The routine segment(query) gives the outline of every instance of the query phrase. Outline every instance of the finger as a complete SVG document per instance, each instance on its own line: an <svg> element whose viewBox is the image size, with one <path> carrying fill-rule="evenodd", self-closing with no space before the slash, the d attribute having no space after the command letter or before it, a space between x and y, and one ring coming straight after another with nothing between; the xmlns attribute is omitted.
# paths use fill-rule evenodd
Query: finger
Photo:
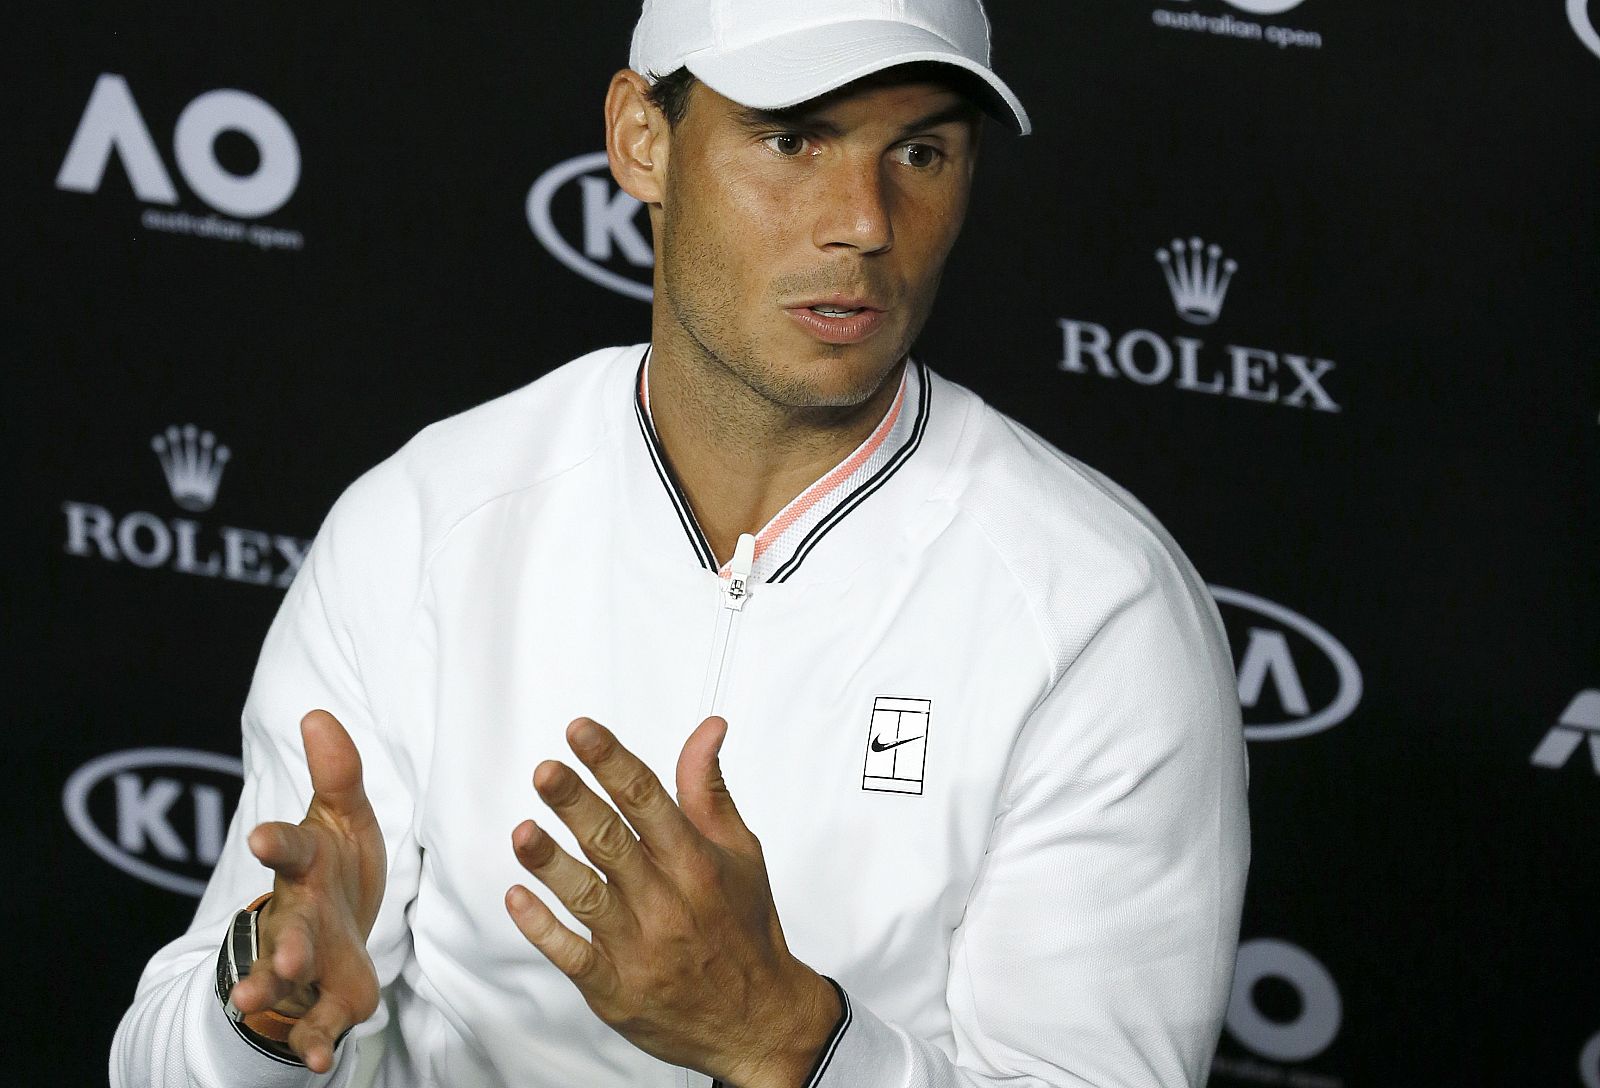
<svg viewBox="0 0 1600 1088"><path fill-rule="evenodd" d="M302 738L315 797L338 815L365 817L372 815L362 784L362 765L358 750L342 724L330 713L324 710L313 710L301 720Z"/></svg>
<svg viewBox="0 0 1600 1088"><path fill-rule="evenodd" d="M279 821L258 824L250 833L247 842L252 853L266 866L288 879L296 879L305 875L316 856L316 837L297 825Z"/></svg>
<svg viewBox="0 0 1600 1088"><path fill-rule="evenodd" d="M525 887L518 885L508 890L505 901L508 912L520 932L554 965L588 994L603 995L615 987L616 975L609 962L594 949L593 945L564 926L546 904Z"/></svg>
<svg viewBox="0 0 1600 1088"><path fill-rule="evenodd" d="M726 720L717 715L705 719L688 738L680 754L676 770L678 801L685 816L705 836L725 846L748 839L751 835L736 807L721 773L719 753L728 729Z"/></svg>
<svg viewBox="0 0 1600 1088"><path fill-rule="evenodd" d="M281 978L272 971L269 960L259 959L251 966L248 976L236 983L230 994L230 998L241 1013L250 1014L272 1007L300 993L302 989L296 984Z"/></svg>
<svg viewBox="0 0 1600 1088"><path fill-rule="evenodd" d="M578 718L567 729L567 739L575 754L593 773L642 841L659 851L670 851L685 845L693 829L657 777L644 762L620 743L611 731L589 718Z"/></svg>
<svg viewBox="0 0 1600 1088"><path fill-rule="evenodd" d="M356 1022L356 1017L341 997L333 993L324 993L315 1004L290 1031L287 1041L313 1072L324 1073L332 1068L335 1044L341 1034Z"/></svg>
<svg viewBox="0 0 1600 1088"><path fill-rule="evenodd" d="M512 838L514 851L525 868L550 890L575 917L592 931L609 929L619 924L625 915L630 918L613 891L594 871L568 854L545 832L531 820L522 822L514 831Z"/></svg>
<svg viewBox="0 0 1600 1088"><path fill-rule="evenodd" d="M535 770L533 785L541 798L573 833L586 857L609 878L625 889L645 882L653 874L653 867L644 854L633 832L613 808L598 796L573 770L558 762L546 761Z"/></svg>
<svg viewBox="0 0 1600 1088"><path fill-rule="evenodd" d="M270 960L272 972L282 978L294 982L310 983L316 981L316 956L318 943L315 939L309 921L297 912L274 913L274 925L270 935L263 935L262 946Z"/></svg>

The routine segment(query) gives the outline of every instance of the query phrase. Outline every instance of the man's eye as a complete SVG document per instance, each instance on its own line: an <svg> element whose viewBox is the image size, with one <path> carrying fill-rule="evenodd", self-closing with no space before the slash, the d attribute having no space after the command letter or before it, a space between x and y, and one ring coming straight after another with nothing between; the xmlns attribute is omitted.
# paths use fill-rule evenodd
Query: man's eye
<svg viewBox="0 0 1600 1088"><path fill-rule="evenodd" d="M780 155L787 157L798 157L806 148L806 138L798 133L781 133L764 139L763 143Z"/></svg>
<svg viewBox="0 0 1600 1088"><path fill-rule="evenodd" d="M896 150L897 160L908 166L920 169L925 169L937 165L943 157L943 152L934 146L926 144L913 143L903 145Z"/></svg>

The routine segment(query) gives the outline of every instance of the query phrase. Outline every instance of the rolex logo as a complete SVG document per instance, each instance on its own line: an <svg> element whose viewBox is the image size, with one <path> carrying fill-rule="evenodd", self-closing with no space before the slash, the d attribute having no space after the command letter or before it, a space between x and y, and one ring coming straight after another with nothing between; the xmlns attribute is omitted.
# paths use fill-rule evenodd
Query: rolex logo
<svg viewBox="0 0 1600 1088"><path fill-rule="evenodd" d="M1139 386L1168 386L1181 391L1332 413L1342 412L1342 406L1325 384L1337 363L1301 350L1270 349L1236 341L1214 349L1196 335L1174 335L1137 327L1120 333L1105 325L1073 317L1059 317L1063 351L1056 365L1063 372L1123 381ZM1156 252L1179 317L1190 325L1207 326L1217 321L1238 264L1224 257L1221 246L1192 237L1176 240Z"/></svg>
<svg viewBox="0 0 1600 1088"><path fill-rule="evenodd" d="M217 444L213 434L190 424L183 427L169 426L163 434L158 434L151 439L151 446L159 458L173 500L183 509L194 512L207 511L214 505L221 476L230 457L230 451L227 446Z"/></svg>
<svg viewBox="0 0 1600 1088"><path fill-rule="evenodd" d="M312 542L308 539L234 526L213 524L195 517L171 517L140 509L121 515L100 504L68 500L61 505L66 524L66 554L147 569L166 569L181 574L286 589L304 561ZM185 511L197 515L213 507L223 471L232 454L211 433L191 424L170 427L152 437L149 444L159 459L173 501Z"/></svg>
<svg viewBox="0 0 1600 1088"><path fill-rule="evenodd" d="M1174 240L1169 247L1157 251L1156 258L1162 267L1177 311L1183 319L1197 325L1210 325L1220 314L1230 281L1238 266L1233 259L1223 260L1221 247L1214 243L1206 246L1199 237L1192 237L1188 241Z"/></svg>

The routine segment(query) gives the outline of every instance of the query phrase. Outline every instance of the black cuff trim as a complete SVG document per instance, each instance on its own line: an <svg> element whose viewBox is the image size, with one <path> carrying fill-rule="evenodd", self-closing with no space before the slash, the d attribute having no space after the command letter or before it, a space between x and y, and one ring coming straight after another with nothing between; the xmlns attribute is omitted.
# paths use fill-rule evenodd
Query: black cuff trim
<svg viewBox="0 0 1600 1088"><path fill-rule="evenodd" d="M842 1012L831 1033L803 1084L805 1088L815 1088L824 1076L832 1060L845 1033L853 1020L853 1013L850 999L839 983L829 976L822 976L836 991Z"/></svg>

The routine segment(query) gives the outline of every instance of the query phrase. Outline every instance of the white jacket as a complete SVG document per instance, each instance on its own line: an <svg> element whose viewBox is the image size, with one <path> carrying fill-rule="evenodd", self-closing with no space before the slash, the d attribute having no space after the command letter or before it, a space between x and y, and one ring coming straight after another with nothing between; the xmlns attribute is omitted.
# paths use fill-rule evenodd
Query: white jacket
<svg viewBox="0 0 1600 1088"><path fill-rule="evenodd" d="M112 1045L112 1085L291 1086L323 1079L255 1052L228 1025L213 988L217 953L232 913L272 885L243 842L257 822L301 819L311 794L297 724L308 709L328 708L356 739L390 856L387 892L369 944L385 995L377 1015L351 1033L331 1082L454 1088L681 1088L708 1080L640 1053L591 1014L574 987L517 932L502 903L513 882L544 890L517 865L508 835L524 817L545 815L530 780L541 759L570 759L562 730L577 715L605 722L668 783L683 739L713 709L731 722L721 766L746 822L761 838L786 939L799 959L842 983L852 1008L812 1083L818 1088L1202 1085L1230 987L1248 852L1245 758L1231 660L1210 595L1172 540L1133 498L954 384L908 364L900 398L871 439L763 529L745 597L731 597L653 438L637 346L593 352L518 391L431 427L353 485L332 510L268 634L243 716L244 790L220 860L189 931L152 958ZM542 819L576 853L559 821Z"/></svg>

